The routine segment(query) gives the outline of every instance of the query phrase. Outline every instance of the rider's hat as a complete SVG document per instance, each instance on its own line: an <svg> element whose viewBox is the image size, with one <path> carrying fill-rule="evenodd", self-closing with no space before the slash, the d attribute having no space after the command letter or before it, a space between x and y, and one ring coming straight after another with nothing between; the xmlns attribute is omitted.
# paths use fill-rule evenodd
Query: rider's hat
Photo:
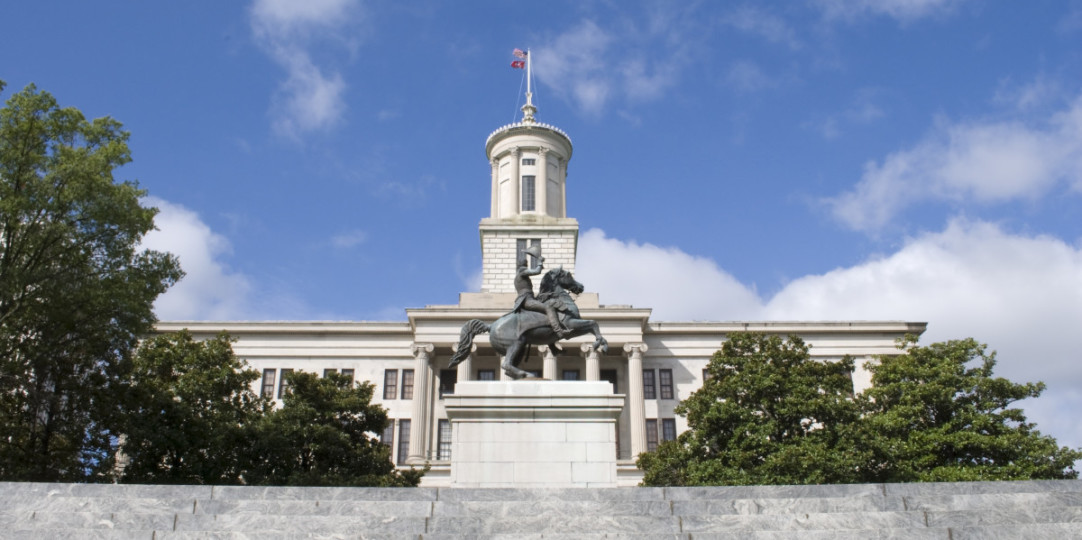
<svg viewBox="0 0 1082 540"><path fill-rule="evenodd" d="M524 250L524 253L529 255L535 258L541 258L541 249L539 245L534 245Z"/></svg>

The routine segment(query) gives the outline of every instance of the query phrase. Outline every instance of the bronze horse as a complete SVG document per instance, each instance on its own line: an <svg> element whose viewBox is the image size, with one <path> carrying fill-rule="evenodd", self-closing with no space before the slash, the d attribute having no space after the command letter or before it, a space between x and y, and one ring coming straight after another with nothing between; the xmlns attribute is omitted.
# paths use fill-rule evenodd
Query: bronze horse
<svg viewBox="0 0 1082 540"><path fill-rule="evenodd" d="M452 368L466 358L471 351L474 336L483 333L490 333L490 344L504 359L502 366L505 373L516 380L531 375L517 366L526 358L529 345L548 345L555 355L554 344L561 339L553 330L542 313L522 310L506 314L490 325L478 319L469 320L463 325L456 354L451 359L447 367ZM583 285L575 280L571 273L561 268L546 272L541 282L538 299L553 306L559 315L560 322L570 331L566 337L571 338L587 334L595 335L593 349L606 352L609 344L602 336L597 321L581 319L579 311L570 293L579 294L583 292Z"/></svg>

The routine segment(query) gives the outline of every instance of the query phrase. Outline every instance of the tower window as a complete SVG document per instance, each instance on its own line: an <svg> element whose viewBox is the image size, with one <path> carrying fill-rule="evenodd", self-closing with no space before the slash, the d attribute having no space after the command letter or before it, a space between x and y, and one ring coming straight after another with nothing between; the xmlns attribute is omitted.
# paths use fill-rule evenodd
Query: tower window
<svg viewBox="0 0 1082 540"><path fill-rule="evenodd" d="M521 211L534 211L536 203L535 194L535 175L523 175L521 178L522 189L521 187Z"/></svg>
<svg viewBox="0 0 1082 540"><path fill-rule="evenodd" d="M525 165L536 165L538 161L533 158L522 158L522 164Z"/></svg>
<svg viewBox="0 0 1082 540"><path fill-rule="evenodd" d="M524 253L527 248L527 243L531 246L537 246L540 250L541 243L541 239L535 239L517 239L516 244L516 261L520 261L524 258L528 258L528 256ZM527 259L526 264L530 266L534 266L535 261Z"/></svg>

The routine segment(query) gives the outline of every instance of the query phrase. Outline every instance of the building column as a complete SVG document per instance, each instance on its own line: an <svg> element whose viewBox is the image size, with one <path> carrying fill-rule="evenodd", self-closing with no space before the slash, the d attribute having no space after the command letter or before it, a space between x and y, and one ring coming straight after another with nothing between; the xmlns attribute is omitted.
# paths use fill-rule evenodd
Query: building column
<svg viewBox="0 0 1082 540"><path fill-rule="evenodd" d="M538 148L537 173L535 180L536 210L543 215L548 215L547 190L547 157L548 149L543 147Z"/></svg>
<svg viewBox="0 0 1082 540"><path fill-rule="evenodd" d="M510 151L512 161L510 174L511 178L510 182L511 184L512 206L510 214L499 216L502 217L509 217L521 214L521 198L520 189L521 179L520 174L521 152L517 146Z"/></svg>
<svg viewBox="0 0 1082 540"><path fill-rule="evenodd" d="M457 380L459 382L472 380L471 375L473 373L472 364L473 356L477 349L477 345L472 343L470 353L457 365ZM453 344L452 347L453 353L457 353L458 344Z"/></svg>
<svg viewBox="0 0 1082 540"><path fill-rule="evenodd" d="M647 350L646 343L627 343L623 348L628 357L628 396L630 412L631 458L635 459L638 455L646 451L645 422L645 411L643 391L643 368L642 361L643 355Z"/></svg>
<svg viewBox="0 0 1082 540"><path fill-rule="evenodd" d="M566 207L566 186L567 170L566 168L567 162L556 156L557 174L558 182L560 189L560 204L559 215L556 217L567 218Z"/></svg>
<svg viewBox="0 0 1082 540"><path fill-rule="evenodd" d="M556 371L557 369L556 356L551 351L548 345L542 345L537 347L543 361L543 365L542 378L549 380L557 380L558 378Z"/></svg>
<svg viewBox="0 0 1082 540"><path fill-rule="evenodd" d="M505 355L497 355L498 361L498 365L496 371L496 379L499 381L503 381L512 380L510 376L506 374L502 366L505 359Z"/></svg>
<svg viewBox="0 0 1082 540"><path fill-rule="evenodd" d="M585 380L590 381L596 381L600 380L600 352L594 346L593 342L581 344L581 350L585 360Z"/></svg>
<svg viewBox="0 0 1082 540"><path fill-rule="evenodd" d="M490 214L492 218L499 218L499 160L494 158L490 160L492 170L491 175L492 177L491 182L492 186L491 191L491 210Z"/></svg>
<svg viewBox="0 0 1082 540"><path fill-rule="evenodd" d="M427 460L426 450L428 446L427 441L430 432L428 408L428 398L430 394L429 363L434 347L432 343L415 343L410 347L415 357L414 370L414 382L411 421L411 429L407 464L414 465L423 465Z"/></svg>

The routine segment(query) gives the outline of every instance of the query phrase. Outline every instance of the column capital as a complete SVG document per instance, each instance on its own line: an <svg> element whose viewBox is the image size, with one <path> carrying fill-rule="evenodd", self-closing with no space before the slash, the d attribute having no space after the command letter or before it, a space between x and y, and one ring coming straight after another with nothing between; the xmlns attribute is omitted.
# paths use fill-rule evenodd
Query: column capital
<svg viewBox="0 0 1082 540"><path fill-rule="evenodd" d="M510 149L510 155L517 158L521 153L521 148L516 146Z"/></svg>
<svg viewBox="0 0 1082 540"><path fill-rule="evenodd" d="M648 350L648 346L644 343L626 343L623 348L627 356L631 357L638 356L641 360L641 356Z"/></svg>
<svg viewBox="0 0 1082 540"><path fill-rule="evenodd" d="M549 151L549 149L545 147L538 147L537 151L540 156L545 156Z"/></svg>
<svg viewBox="0 0 1082 540"><path fill-rule="evenodd" d="M423 357L428 358L434 350L434 344L430 343L413 343L411 346L411 351L415 357L419 358Z"/></svg>

